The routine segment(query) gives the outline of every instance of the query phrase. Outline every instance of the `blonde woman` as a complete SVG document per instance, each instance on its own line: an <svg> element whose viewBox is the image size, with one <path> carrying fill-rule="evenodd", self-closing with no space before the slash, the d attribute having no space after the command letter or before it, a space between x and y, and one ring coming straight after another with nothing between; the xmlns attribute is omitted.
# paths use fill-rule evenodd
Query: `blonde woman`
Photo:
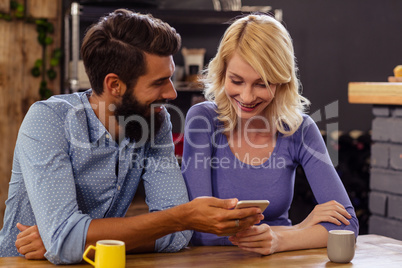
<svg viewBox="0 0 402 268"><path fill-rule="evenodd" d="M236 245L245 250L257 252L264 255L282 251L311 248L325 247L327 242L327 231L333 229L349 229L358 234L358 221L353 207L343 185L332 164L321 135L315 123L304 111L309 104L308 100L299 94L299 86L292 41L285 27L269 15L253 14L236 20L226 31L219 46L217 54L207 67L205 79L205 95L208 101L194 106L189 110L186 120L184 149L182 169L191 200L200 196L213 196L221 198L236 198L240 200L249 200L268 199L271 203L264 213L265 218L261 223L229 237L198 232L194 232L192 239L193 245ZM296 169L299 164L303 167L318 204L305 220L294 226L288 217L288 211L292 202ZM244 219L234 220L236 225L245 224Z"/></svg>

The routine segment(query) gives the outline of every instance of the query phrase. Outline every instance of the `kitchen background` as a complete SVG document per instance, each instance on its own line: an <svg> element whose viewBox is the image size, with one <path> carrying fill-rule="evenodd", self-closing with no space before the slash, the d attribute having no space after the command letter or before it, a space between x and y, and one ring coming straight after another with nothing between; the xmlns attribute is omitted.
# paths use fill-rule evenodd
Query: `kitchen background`
<svg viewBox="0 0 402 268"><path fill-rule="evenodd" d="M283 22L293 39L303 93L312 103L310 113L317 122L330 149L334 152L337 169L357 210L361 224L361 233L367 233L369 181L372 110L372 105L354 104L348 103L347 91L349 81L385 82L395 66L402 63L402 15L402 1L394 0L343 0L331 1L309 0L241 0L243 6L270 6L273 13L281 11ZM39 92L43 78L32 76L32 67L44 50L44 46L37 43L36 25L17 18L7 21L3 16L0 20L0 33L3 39L0 43L0 145L1 149L0 166L0 219L4 210L4 202L7 197L8 182L11 174L12 156L19 126L25 113L30 105L41 98ZM147 11L165 20L175 27L182 36L184 46L188 48L206 48L204 64L214 56L218 42L227 26L225 22L242 12L214 11L213 0L147 0L115 1L110 0L86 1L82 0L82 13L80 17L80 39L88 26L102 15L116 7L124 7L141 11ZM46 19L54 24L54 32L48 33L55 41L47 46L47 55L51 54L55 47L72 54L72 25L70 13L71 1L61 0L27 0L16 1L0 0L0 14L16 13L8 3L13 2L25 5L25 15ZM295 223L303 218L314 205L314 200L300 168L298 172L294 206L290 213ZM70 92L69 63L61 57L59 65L53 67L58 76L53 80L47 80L47 88L54 94ZM180 91L178 99L174 103L186 110L195 96L201 96L200 91ZM179 52L175 57L175 61L178 66L184 66L183 56ZM176 125L173 131L180 132L182 127Z"/></svg>

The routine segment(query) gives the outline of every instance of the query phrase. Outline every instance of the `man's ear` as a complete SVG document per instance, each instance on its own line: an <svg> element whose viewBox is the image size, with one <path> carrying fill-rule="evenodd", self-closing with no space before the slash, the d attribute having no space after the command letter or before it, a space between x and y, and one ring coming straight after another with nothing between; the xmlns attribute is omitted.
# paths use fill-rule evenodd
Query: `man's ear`
<svg viewBox="0 0 402 268"><path fill-rule="evenodd" d="M107 90L109 94L117 98L121 97L124 93L126 89L126 85L120 80L119 76L113 73L108 73L110 74L107 74L104 80L105 90Z"/></svg>

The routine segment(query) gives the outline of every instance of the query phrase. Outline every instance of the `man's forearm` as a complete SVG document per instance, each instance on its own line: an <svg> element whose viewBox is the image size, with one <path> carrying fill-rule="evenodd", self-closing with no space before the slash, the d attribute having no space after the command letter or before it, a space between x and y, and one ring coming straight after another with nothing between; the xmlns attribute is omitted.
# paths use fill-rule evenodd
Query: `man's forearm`
<svg viewBox="0 0 402 268"><path fill-rule="evenodd" d="M197 198L189 202L169 209L127 218L117 218L95 219L90 223L87 235L86 246L93 244L102 239L113 239L125 241L127 251L144 251L144 249L150 249L155 240L169 234L186 230L193 230L221 235L227 233L236 233L260 222L263 217L260 209L255 207L240 209L233 209L237 203L237 199L219 199L212 197L205 197L201 198ZM236 224L236 219L240 220Z"/></svg>
<svg viewBox="0 0 402 268"><path fill-rule="evenodd" d="M185 206L186 205L180 205L180 206L169 209L127 218L114 218L94 219L90 223L86 239L86 247L90 245L95 245L96 241L104 239L114 239L124 241L126 245L126 250L132 252L147 252L154 251L155 241L160 238L171 233L185 230L184 223L179 219L184 217L180 216Z"/></svg>

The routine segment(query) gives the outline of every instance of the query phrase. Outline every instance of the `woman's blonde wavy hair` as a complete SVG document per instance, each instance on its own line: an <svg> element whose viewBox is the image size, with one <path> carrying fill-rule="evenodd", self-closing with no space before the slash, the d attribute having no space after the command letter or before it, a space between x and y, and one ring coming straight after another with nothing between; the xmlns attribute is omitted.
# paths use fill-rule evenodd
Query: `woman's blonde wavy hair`
<svg viewBox="0 0 402 268"><path fill-rule="evenodd" d="M230 132L236 127L238 118L234 109L224 90L225 76L228 61L236 53L244 60L253 67L267 86L267 90L270 90L269 84L277 84L275 96L271 103L266 107L266 116L270 125L275 127L275 129L286 136L292 135L299 127L302 122L302 114L310 103L309 100L299 94L299 82L296 75L297 67L291 38L288 32L282 24L269 15L261 14L252 14L236 20L226 31L218 48L217 54L210 62L208 67L204 72L204 79L205 89L204 94L207 99L216 103L218 108L219 120L222 121L225 127L225 132Z"/></svg>

